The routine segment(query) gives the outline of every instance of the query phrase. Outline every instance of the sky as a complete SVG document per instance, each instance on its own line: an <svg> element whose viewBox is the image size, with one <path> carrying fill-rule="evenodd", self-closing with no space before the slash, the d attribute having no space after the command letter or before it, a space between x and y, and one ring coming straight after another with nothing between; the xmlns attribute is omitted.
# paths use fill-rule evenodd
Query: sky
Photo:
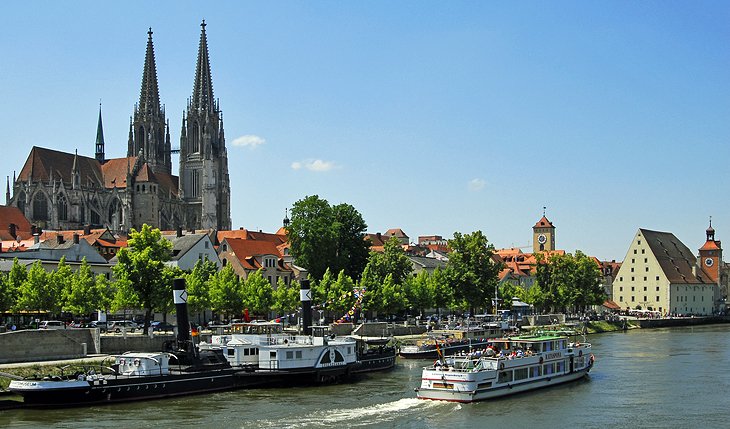
<svg viewBox="0 0 730 429"><path fill-rule="evenodd" d="M152 27L160 95L170 122L173 147L179 144L182 115L192 91L201 22L205 18L215 95L223 112L230 175L233 227L274 232L280 227L287 208L308 195L318 195L333 204L350 203L362 214L371 233L401 227L415 243L418 236L482 231L495 247L532 247L532 227L545 212L556 227L556 246L569 252L578 250L605 260L622 260L638 227L673 233L692 250L702 246L710 215L717 239L730 242L730 44L730 3L725 1L523 1L519 2L473 1L309 1L4 2L0 41L0 117L4 119L0 173L11 178L22 166L34 145L93 157L98 111L101 101L107 158L126 156L129 119L139 97L148 28Z"/></svg>

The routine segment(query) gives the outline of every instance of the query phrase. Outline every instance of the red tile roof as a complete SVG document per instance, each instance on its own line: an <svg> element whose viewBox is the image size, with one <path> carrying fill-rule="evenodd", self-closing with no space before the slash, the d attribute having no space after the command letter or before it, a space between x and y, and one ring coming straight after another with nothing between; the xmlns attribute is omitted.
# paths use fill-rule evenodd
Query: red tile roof
<svg viewBox="0 0 730 429"><path fill-rule="evenodd" d="M108 159L101 167L104 178L104 184L105 188L124 188L128 184L126 183L127 173L136 164L137 157L126 157L124 158Z"/></svg>
<svg viewBox="0 0 730 429"><path fill-rule="evenodd" d="M552 223L543 215L541 219L535 224L533 228L550 227L554 227Z"/></svg>
<svg viewBox="0 0 730 429"><path fill-rule="evenodd" d="M4 206L0 206L0 240L14 240L18 237L25 238L31 237L31 224L23 214L17 207ZM14 237L10 235L9 227L12 223L16 225L16 232Z"/></svg>

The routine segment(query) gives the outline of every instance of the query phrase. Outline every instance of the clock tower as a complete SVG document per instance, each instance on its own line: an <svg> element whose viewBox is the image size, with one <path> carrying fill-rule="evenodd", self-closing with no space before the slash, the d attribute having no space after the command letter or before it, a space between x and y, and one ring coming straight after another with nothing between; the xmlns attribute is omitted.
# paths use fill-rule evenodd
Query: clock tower
<svg viewBox="0 0 730 429"><path fill-rule="evenodd" d="M710 221L710 225L706 231L706 241L703 246L699 249L699 260L698 262L702 268L714 282L718 282L720 277L719 272L722 259L722 253L721 242L715 239L715 231L712 226Z"/></svg>
<svg viewBox="0 0 730 429"><path fill-rule="evenodd" d="M555 250L555 227L546 217L543 211L543 216L533 227L533 251L534 253L546 251L551 251Z"/></svg>

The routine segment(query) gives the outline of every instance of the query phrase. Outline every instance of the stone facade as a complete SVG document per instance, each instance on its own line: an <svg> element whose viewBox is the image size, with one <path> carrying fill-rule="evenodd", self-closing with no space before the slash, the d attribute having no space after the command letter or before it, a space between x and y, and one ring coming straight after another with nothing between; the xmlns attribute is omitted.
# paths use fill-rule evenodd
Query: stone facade
<svg viewBox="0 0 730 429"><path fill-rule="evenodd" d="M13 178L11 198L8 185L6 204L20 209L32 224L50 230L79 229L86 225L109 229L115 232L128 232L131 228L140 229L144 223L165 230L174 230L181 226L187 229L230 229L230 187L222 117L218 101L214 102L205 26L203 21L193 94L184 123L180 154L180 177L171 174L172 167L169 123L159 96L152 32L148 32L147 47L139 102L135 105L130 119L127 158L105 159L102 119L100 108L94 158L37 147L33 148L19 175Z"/></svg>

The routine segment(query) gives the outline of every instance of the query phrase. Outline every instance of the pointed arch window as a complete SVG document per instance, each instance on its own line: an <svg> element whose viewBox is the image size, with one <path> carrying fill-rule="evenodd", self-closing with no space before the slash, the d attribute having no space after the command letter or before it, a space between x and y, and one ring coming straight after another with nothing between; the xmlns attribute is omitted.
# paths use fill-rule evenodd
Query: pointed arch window
<svg viewBox="0 0 730 429"><path fill-rule="evenodd" d="M37 192L33 200L33 218L36 220L49 221L48 208L48 201L46 197L42 192Z"/></svg>
<svg viewBox="0 0 730 429"><path fill-rule="evenodd" d="M60 221L64 221L68 220L68 204L65 194L64 196L63 194L59 196L57 203L57 208L58 218Z"/></svg>
<svg viewBox="0 0 730 429"><path fill-rule="evenodd" d="M192 129L191 138L192 142L191 147L191 152L194 153L200 152L200 129L199 125L196 120L196 122L193 122Z"/></svg>

